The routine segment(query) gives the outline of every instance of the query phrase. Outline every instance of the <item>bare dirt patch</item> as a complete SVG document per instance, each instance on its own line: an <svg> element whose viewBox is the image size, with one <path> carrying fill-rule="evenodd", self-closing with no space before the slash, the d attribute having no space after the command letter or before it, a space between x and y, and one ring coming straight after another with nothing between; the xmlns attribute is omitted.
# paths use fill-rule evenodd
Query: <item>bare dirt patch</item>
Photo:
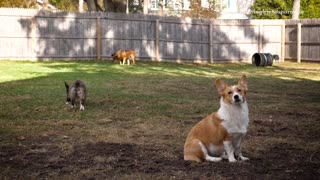
<svg viewBox="0 0 320 180"><path fill-rule="evenodd" d="M40 178L56 177L88 179L121 178L167 178L190 179L233 178L239 179L272 178L288 179L297 178L317 179L320 174L320 159L317 142L319 137L318 131L310 131L310 127L298 126L286 123L286 119L282 119L284 122L280 123L273 122L267 119L266 121L258 120L253 122L252 125L255 132L249 133L245 141L244 152L251 160L243 162L230 163L226 161L215 163L201 163L185 162L182 157L183 147L159 144L151 138L149 144L113 143L103 142L75 143L71 150L67 151L61 147L52 142L48 139L28 139L17 145L0 146L0 167L4 178L22 179L35 177ZM313 116L318 112L308 111L309 116ZM293 117L300 117L298 113L289 114ZM281 140L277 139L280 135L283 139ZM164 137L159 134L159 138L168 138Z"/></svg>

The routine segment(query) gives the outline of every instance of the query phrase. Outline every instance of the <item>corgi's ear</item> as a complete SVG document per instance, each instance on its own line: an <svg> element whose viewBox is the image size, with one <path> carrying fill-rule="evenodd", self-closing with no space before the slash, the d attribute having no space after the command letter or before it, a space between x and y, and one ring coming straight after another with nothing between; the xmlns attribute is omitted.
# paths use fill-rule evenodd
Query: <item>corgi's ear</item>
<svg viewBox="0 0 320 180"><path fill-rule="evenodd" d="M239 80L238 85L246 89L245 90L249 89L248 88L248 79L246 75L243 75L241 79Z"/></svg>
<svg viewBox="0 0 320 180"><path fill-rule="evenodd" d="M218 91L219 94L222 95L224 91L228 86L227 83L226 83L223 81L219 79L218 78L215 82L215 86Z"/></svg>

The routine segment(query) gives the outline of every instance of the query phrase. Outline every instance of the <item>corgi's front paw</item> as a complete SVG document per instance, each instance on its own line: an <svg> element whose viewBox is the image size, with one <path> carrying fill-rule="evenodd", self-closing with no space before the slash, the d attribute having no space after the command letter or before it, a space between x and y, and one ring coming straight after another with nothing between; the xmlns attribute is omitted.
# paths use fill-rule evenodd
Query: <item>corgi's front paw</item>
<svg viewBox="0 0 320 180"><path fill-rule="evenodd" d="M249 160L249 158L242 156L240 156L240 160L245 161Z"/></svg>
<svg viewBox="0 0 320 180"><path fill-rule="evenodd" d="M84 111L85 109L83 105L81 105L80 108L81 111Z"/></svg>
<svg viewBox="0 0 320 180"><path fill-rule="evenodd" d="M220 157L215 157L207 156L206 159L207 161L216 162L220 161L223 159Z"/></svg>

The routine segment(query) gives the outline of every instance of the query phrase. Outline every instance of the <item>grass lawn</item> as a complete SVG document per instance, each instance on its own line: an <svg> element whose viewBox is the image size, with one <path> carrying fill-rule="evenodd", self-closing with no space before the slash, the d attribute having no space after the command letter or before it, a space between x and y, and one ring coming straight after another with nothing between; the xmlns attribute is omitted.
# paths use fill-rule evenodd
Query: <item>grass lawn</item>
<svg viewBox="0 0 320 180"><path fill-rule="evenodd" d="M248 178L292 178L313 178L320 177L320 64L296 63L287 62L264 68L245 64L217 64L209 65L139 62L135 65L123 66L109 62L98 63L92 62L32 62L0 61L0 177L10 179L33 179L46 178L55 179L59 178L70 179L96 179L115 178L128 179L137 178L142 179L157 178L162 179L175 178L179 179L239 177ZM244 141L243 154L251 160L231 164L226 161L215 163L192 163L183 161L183 144L190 128L219 107L219 97L213 83L216 78L220 78L231 84L235 84L244 73L249 77L248 101L250 112L250 120L249 131ZM85 111L74 110L65 104L65 92L64 81L71 83L75 79L80 79L87 83L88 97Z"/></svg>

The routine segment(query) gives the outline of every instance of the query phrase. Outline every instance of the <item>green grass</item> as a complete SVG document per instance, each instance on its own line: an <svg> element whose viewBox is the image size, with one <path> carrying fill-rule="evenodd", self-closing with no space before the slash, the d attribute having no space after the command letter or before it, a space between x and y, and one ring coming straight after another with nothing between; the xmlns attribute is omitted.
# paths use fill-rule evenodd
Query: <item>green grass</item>
<svg viewBox="0 0 320 180"><path fill-rule="evenodd" d="M249 96L259 96L250 103L268 107L273 107L283 103L285 107L298 105L289 103L293 101L285 98L279 102L279 97L293 95L309 101L308 106L318 106L319 98L316 89L319 89L320 73L319 75L320 64L306 64L284 63L269 68L258 68L250 65L240 64L199 65L189 64L153 63L140 63L134 66L121 66L117 64L88 62L25 62L3 61L0 64L0 100L2 109L0 113L1 132L23 133L33 131L48 131L55 122L59 121L74 120L88 123L92 127L96 126L95 122L105 118L129 121L134 125L136 121L143 123L150 120L161 123L161 119L174 120L182 120L189 119L196 114L204 115L218 108L218 98L213 83L215 78L221 78L229 82L236 83L241 74L247 74L249 78L249 86L252 91ZM64 81L70 82L76 79L80 79L86 82L89 90L87 110L83 112L69 110L64 104L65 96ZM14 128L15 124L24 127L19 129ZM28 126L31 122L32 126Z"/></svg>
<svg viewBox="0 0 320 180"><path fill-rule="evenodd" d="M217 64L209 65L139 62L135 65L127 66L122 66L108 62L99 63L91 62L36 62L0 61L0 146L18 144L22 143L26 145L45 141L49 144L54 144L62 148L67 155L74 145L98 141L120 143L149 144L155 143L178 147L182 147L187 133L194 124L212 112L217 110L219 106L219 98L213 84L215 79L220 78L231 84L235 84L244 73L249 77L249 86L248 99L250 112L251 126L250 130L251 134L267 133L268 129L256 126L253 122L259 122L270 118L285 126L283 123L295 124L302 123L308 128L315 132L320 130L319 126L311 126L320 111L320 64L296 63L287 62L264 68L245 64ZM64 81L69 82L78 79L84 80L88 87L88 94L86 110L82 112L70 109L65 103L65 92ZM253 143L258 146L262 139L255 139L251 137ZM294 113L300 112L306 116L301 117L303 121ZM303 140L293 135L297 143ZM21 136L25 137L24 142L16 138ZM290 138L285 135L279 138Z"/></svg>

